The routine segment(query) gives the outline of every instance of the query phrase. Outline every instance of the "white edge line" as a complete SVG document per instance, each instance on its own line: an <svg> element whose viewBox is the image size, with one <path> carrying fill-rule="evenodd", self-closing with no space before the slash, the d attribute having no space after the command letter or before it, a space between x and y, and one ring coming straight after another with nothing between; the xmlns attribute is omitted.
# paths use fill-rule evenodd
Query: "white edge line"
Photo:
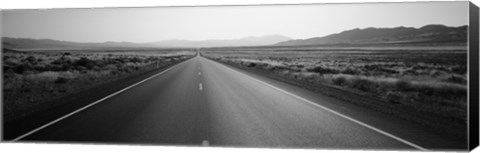
<svg viewBox="0 0 480 153"><path fill-rule="evenodd" d="M392 138L408 145L423 151L427 151L429 150L425 148L420 146L401 138L389 133L379 129L367 124L347 116L333 110L325 107L306 99L289 92L279 88L267 83L248 75L228 67L222 64L219 65L221 65L232 71L234 71L241 74L246 76L262 84L280 91L284 93L294 97L308 103L312 105L320 108L351 121L358 124L375 131L384 135Z"/></svg>
<svg viewBox="0 0 480 153"><path fill-rule="evenodd" d="M173 68L178 66L178 64L176 65L171 67L163 71L149 77L145 79L127 87L114 93L109 95L90 104L74 111L57 119L50 122L33 130L18 137L10 141L10 142L14 142L26 137L36 132L45 128L58 122L75 114L90 107L103 101L118 94L122 93L122 92L138 85L142 83L160 75L172 69Z"/></svg>

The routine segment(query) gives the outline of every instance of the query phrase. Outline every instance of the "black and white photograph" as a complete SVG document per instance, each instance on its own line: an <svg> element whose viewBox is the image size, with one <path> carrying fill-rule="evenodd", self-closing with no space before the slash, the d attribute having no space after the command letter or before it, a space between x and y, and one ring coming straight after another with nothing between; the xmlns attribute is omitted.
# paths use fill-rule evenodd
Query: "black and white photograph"
<svg viewBox="0 0 480 153"><path fill-rule="evenodd" d="M31 9L2 9L1 16L2 141L12 143L79 144L245 148L414 151L468 151L478 146L478 6L468 1L418 2L332 3L253 5L125 7ZM476 18L471 16L476 10Z"/></svg>

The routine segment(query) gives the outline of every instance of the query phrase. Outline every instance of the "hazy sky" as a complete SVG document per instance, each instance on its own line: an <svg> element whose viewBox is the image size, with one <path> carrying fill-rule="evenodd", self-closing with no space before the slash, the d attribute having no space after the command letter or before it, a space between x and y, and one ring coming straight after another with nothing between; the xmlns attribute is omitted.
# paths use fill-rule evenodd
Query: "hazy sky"
<svg viewBox="0 0 480 153"><path fill-rule="evenodd" d="M292 38L299 39L322 36L356 28L379 27L396 27L400 26L413 27L419 27L429 24L443 24L449 26L468 25L468 2L421 2L416 3L334 4L300 5L248 6L184 7L131 8L85 9L18 10L12 10L2 11L2 35L9 37L32 38L45 38L70 41L87 42L121 41L138 42L147 42L172 39L198 40L213 39L232 39L253 36L276 34L284 35Z"/></svg>

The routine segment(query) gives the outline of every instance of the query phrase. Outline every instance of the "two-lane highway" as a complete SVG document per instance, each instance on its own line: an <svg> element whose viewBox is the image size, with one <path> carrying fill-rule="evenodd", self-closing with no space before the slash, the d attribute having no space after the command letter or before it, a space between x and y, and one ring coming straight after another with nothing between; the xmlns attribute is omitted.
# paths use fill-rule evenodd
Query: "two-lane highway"
<svg viewBox="0 0 480 153"><path fill-rule="evenodd" d="M107 98L85 109L76 112L21 137L20 141L88 142L158 144L193 145L263 147L328 148L412 149L424 149L419 146L408 141L351 119L311 103L307 100L216 62L198 56L194 58L179 64L135 86Z"/></svg>

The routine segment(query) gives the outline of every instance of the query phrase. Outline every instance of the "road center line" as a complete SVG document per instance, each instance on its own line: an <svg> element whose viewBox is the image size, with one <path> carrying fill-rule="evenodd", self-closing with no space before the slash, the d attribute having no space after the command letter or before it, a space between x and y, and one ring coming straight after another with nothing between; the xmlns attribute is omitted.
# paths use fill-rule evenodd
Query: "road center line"
<svg viewBox="0 0 480 153"><path fill-rule="evenodd" d="M212 61L212 62L220 65L225 67L229 70L240 74L246 76L246 77L251 79L266 86L270 87L298 99L314 106L322 109L332 113L346 119L365 127L372 130L401 142L418 149L423 151L427 151L429 150L425 148L420 146L401 138L389 133L362 122L345 115L333 110L316 103L313 102L304 98L279 88L275 86L260 80L229 67L224 65L217 62Z"/></svg>
<svg viewBox="0 0 480 153"><path fill-rule="evenodd" d="M203 89L202 83L200 83L199 86L199 90L202 91Z"/></svg>
<svg viewBox="0 0 480 153"><path fill-rule="evenodd" d="M32 134L45 128L58 122L75 114L86 109L103 101L109 98L119 94L142 83L147 81L164 73L180 65L185 63L190 60L189 58L189 60L181 62L163 71L149 77L136 83L118 91L105 97L98 100L92 103L74 111L57 119L50 122L33 130L22 135L10 141L10 142L14 142L24 138Z"/></svg>

